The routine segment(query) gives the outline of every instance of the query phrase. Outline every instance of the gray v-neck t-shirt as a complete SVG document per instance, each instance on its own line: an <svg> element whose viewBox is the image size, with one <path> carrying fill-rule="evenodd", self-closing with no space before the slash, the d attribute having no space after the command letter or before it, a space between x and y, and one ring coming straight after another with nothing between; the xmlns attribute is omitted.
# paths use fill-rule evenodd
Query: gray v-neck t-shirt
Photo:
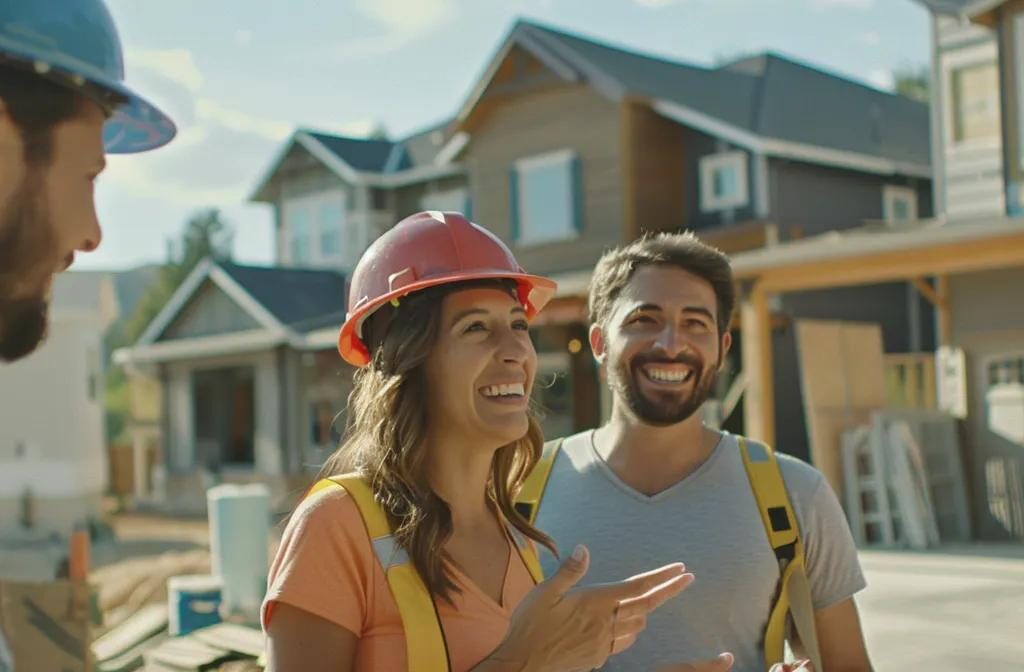
<svg viewBox="0 0 1024 672"><path fill-rule="evenodd" d="M728 650L736 656L733 672L763 672L762 638L779 578L778 564L770 547L742 461L735 435L724 434L709 458L685 479L652 497L638 492L620 480L596 452L592 430L566 438L553 466L536 522L537 527L552 536L563 556L582 542L591 552L590 570L580 585L617 581L671 562L684 562L697 579L686 591L654 612L632 648L610 659L603 670L654 670L658 665L706 660ZM800 528L815 609L823 609L850 597L866 586L849 527L834 492L817 469L793 457L778 453L778 461ZM541 559L546 577L556 571L559 562L545 550Z"/></svg>

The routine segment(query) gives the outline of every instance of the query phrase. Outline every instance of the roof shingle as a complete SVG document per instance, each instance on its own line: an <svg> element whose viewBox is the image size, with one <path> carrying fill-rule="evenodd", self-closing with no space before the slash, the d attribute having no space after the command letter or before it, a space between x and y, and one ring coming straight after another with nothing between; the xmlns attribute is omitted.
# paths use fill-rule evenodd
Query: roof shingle
<svg viewBox="0 0 1024 672"><path fill-rule="evenodd" d="M333 271L250 266L231 263L218 263L220 267L258 302L284 324L301 333L324 327L340 325L344 321L346 309L346 286L344 274Z"/></svg>

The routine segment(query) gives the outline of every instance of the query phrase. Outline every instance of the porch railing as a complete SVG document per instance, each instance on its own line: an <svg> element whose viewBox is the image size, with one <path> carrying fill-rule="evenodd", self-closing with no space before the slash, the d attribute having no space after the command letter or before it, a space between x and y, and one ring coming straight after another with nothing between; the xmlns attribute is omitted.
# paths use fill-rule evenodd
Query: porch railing
<svg viewBox="0 0 1024 672"><path fill-rule="evenodd" d="M936 391L934 354L928 353L901 353L899 354L886 354L884 358L886 391L888 406L895 408L931 410L936 409Z"/></svg>

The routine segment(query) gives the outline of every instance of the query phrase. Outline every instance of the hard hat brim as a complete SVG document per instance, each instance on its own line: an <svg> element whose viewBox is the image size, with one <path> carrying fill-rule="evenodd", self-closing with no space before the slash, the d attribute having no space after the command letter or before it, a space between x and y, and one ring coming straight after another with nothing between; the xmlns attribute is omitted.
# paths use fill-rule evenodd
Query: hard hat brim
<svg viewBox="0 0 1024 672"><path fill-rule="evenodd" d="M104 149L107 153L120 154L143 152L163 146L172 140L177 132L175 124L163 111L120 81L110 77L97 68L54 50L42 53L30 46L0 36L0 51L5 57L57 83L78 91L106 108L113 108L111 116L104 125L103 134ZM120 98L120 104L110 104L116 98Z"/></svg>
<svg viewBox="0 0 1024 672"><path fill-rule="evenodd" d="M125 154L142 152L158 148L170 142L175 136L177 132L176 126L170 118L156 106L127 87L118 83L108 83L107 87L124 96L128 102L116 108L110 119L104 124L103 139L106 152L113 154Z"/></svg>
<svg viewBox="0 0 1024 672"><path fill-rule="evenodd" d="M557 283L549 278L525 273L514 273L506 271L496 271L492 273L482 272L448 274L415 282L378 297L362 305L354 312L348 315L339 333L338 342L338 350L344 360L355 367L362 367L369 363L370 355L358 332L364 320L381 307L396 299L430 287L477 280L500 279L514 280L520 287L525 287L525 306L528 319L532 320L554 296L557 288Z"/></svg>

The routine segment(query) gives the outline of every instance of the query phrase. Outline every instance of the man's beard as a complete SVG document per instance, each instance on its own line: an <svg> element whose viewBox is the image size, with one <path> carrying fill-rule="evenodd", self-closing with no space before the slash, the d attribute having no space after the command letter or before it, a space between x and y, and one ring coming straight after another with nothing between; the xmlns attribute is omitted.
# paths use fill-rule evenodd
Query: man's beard
<svg viewBox="0 0 1024 672"><path fill-rule="evenodd" d="M47 284L56 265L53 255L55 238L46 203L41 169L29 167L26 176L0 215L0 361L13 361L29 354L40 344L46 335L48 320ZM38 277L37 295L21 295L24 287Z"/></svg>
<svg viewBox="0 0 1024 672"><path fill-rule="evenodd" d="M652 354L638 354L627 362L623 362L613 370L609 368L608 377L609 385L624 401L637 418L648 424L656 426L670 426L684 421L696 413L711 394L717 375L717 366L707 368L701 359L683 353L674 359ZM690 392L681 394L677 390L666 391L654 398L640 390L639 377L646 375L640 370L645 364L685 364L693 370L693 375Z"/></svg>

